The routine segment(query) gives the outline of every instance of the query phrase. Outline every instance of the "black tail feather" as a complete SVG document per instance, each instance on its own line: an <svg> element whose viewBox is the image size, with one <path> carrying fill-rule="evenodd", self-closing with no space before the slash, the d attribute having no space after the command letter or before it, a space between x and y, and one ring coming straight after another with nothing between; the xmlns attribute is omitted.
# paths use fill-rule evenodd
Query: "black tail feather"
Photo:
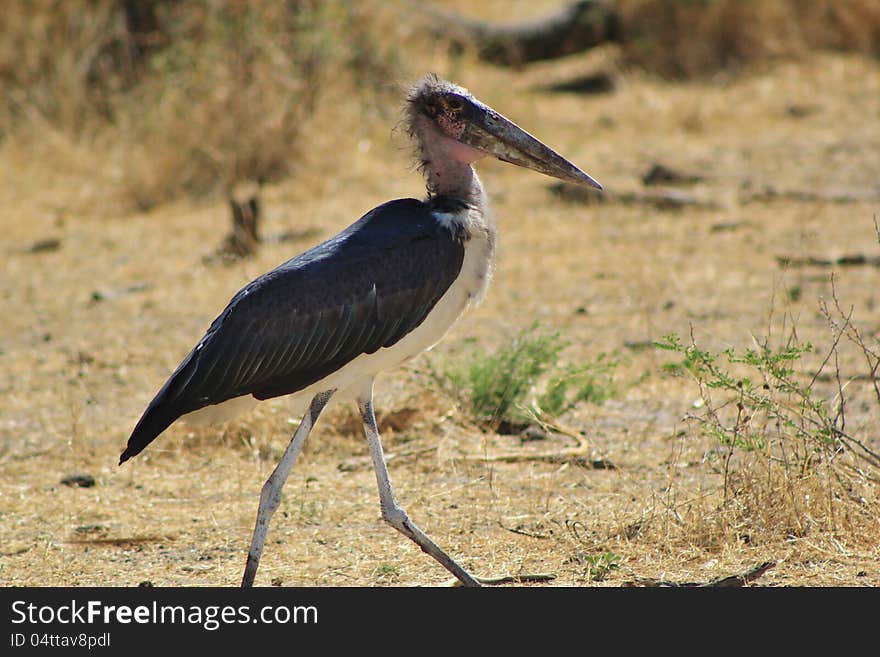
<svg viewBox="0 0 880 657"><path fill-rule="evenodd" d="M141 452L179 417L180 413L169 412L154 400L150 405L135 427L129 439L126 447L120 456L119 463L120 465Z"/></svg>
<svg viewBox="0 0 880 657"><path fill-rule="evenodd" d="M203 403L193 402L190 395L183 394L196 368L195 356L198 350L192 350L182 362L161 388L149 405L135 427L119 460L120 465L141 452L179 417L204 405Z"/></svg>

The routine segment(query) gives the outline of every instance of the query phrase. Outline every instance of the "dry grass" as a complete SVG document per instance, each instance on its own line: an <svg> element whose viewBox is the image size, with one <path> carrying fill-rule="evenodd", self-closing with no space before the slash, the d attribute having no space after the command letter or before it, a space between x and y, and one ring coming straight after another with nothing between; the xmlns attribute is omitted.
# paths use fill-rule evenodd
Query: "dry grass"
<svg viewBox="0 0 880 657"><path fill-rule="evenodd" d="M492 161L478 165L501 223L500 260L490 295L432 353L434 363L467 353L471 337L491 349L538 320L572 342L561 358L576 363L606 352L623 354L616 376L623 393L599 406L581 405L561 419L571 430L585 432L594 456L616 466L602 470L543 460L493 461L501 453L535 454L571 448L572 438L561 434L530 443L476 429L454 402L431 386L422 361L380 378L377 401L399 499L429 534L478 574L553 572L556 584L617 586L639 580L705 581L775 562L756 583L776 585L878 585L878 490L867 466L844 486L835 468L823 465L794 476L758 450L739 456L726 480L718 442L686 420L701 392L688 377L663 376L669 354L639 347L673 331L687 337L692 326L703 349L752 347L752 335L780 346L793 332L825 354L836 336L818 301L833 299L828 267L780 267L776 258L878 253L874 202L791 198L745 203L742 190L875 191L880 149L880 69L876 60L855 54L813 53L759 65L725 81L663 82L630 70L614 93L592 98L538 92L548 76L564 76L605 62L597 52L516 72L491 69L426 42L400 58L397 83L433 69L460 82L595 175L612 191L640 189L640 176L657 160L704 176L690 191L718 205L670 211L625 204L579 205L551 195L546 178ZM0 579L3 585L235 584L240 578L259 492L292 428L282 399L215 430L174 426L132 464L116 468L118 453L147 401L232 294L253 277L336 231L387 198L419 194L422 188L401 135L392 133L400 99L370 90L352 97L349 79L317 95L307 138L300 134L297 175L265 186L266 233L314 227L320 235L291 243L266 243L255 257L220 269L202 263L225 231L227 209L220 200L166 203L144 213L94 206L111 179L90 168L104 152L56 127L22 136L8 134L0 149L5 271L0 290L5 305L0 342ZM381 585L442 583L446 573L381 521L365 443L350 409L334 409L322 420L289 478L257 583ZM844 339L832 368L845 384L847 431L879 450L880 409L862 349ZM879 333L876 266L835 267L835 294L871 348ZM94 475L96 486L82 489L59 483L75 472ZM815 382L815 394L832 401L840 390L835 378ZM619 556L619 566L596 581L599 555ZM811 355L802 362L805 383L822 363ZM30 250L35 241L57 238L57 250Z"/></svg>
<svg viewBox="0 0 880 657"><path fill-rule="evenodd" d="M625 58L632 64L666 76L689 77L713 73L785 56L789 57L820 49L852 51L875 56L880 55L880 5L868 0L621 0L622 41Z"/></svg>
<svg viewBox="0 0 880 657"><path fill-rule="evenodd" d="M144 2L138 15L126 11L127 4L107 0L58 3L40 0L11 7L0 27L0 82L5 87L0 103L0 136L4 147L51 170L46 175L90 179L75 199L78 209L108 215L149 208L183 196L196 197L229 192L240 182L271 182L302 173L300 135L313 129L317 107L339 102L340 95L356 97L363 107L385 106L407 64L402 53L417 50L435 57L445 46L420 36L418 11L406 22L398 18L412 9L404 3L366 3L298 1ZM823 1L729 0L622 0L622 62L672 77L688 77L827 48L876 54L880 36L880 9L870 0ZM487 18L511 20L509 3L487 3L482 10ZM543 11L538 2L516 10L531 17ZM472 13L469 3L449 2L462 13Z"/></svg>
<svg viewBox="0 0 880 657"><path fill-rule="evenodd" d="M142 3L151 10L135 24L122 2L66 2L55 12L53 2L17 4L0 31L0 79L8 91L0 105L0 131L20 149L38 153L42 159L68 161L58 168L73 167L80 176L87 172L95 188L83 204L104 214L135 209L145 210L182 196L197 197L231 190L241 182L273 182L293 174L301 157L299 141L326 87L352 89L359 75L369 81L380 80L390 67L391 54L377 46L383 12L368 13L345 2L242 2Z"/></svg>

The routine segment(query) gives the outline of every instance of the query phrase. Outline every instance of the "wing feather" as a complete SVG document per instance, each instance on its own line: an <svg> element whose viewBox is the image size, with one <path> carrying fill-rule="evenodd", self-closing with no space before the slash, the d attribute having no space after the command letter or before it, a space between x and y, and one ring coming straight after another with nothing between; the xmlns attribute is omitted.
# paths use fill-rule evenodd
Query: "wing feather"
<svg viewBox="0 0 880 657"><path fill-rule="evenodd" d="M465 243L436 220L425 203L412 199L403 199L380 206L335 237L285 263L246 286L232 300L154 398L133 431L120 462L136 455L181 415L243 395L264 399L300 391L361 355L392 346L421 324L461 271Z"/></svg>

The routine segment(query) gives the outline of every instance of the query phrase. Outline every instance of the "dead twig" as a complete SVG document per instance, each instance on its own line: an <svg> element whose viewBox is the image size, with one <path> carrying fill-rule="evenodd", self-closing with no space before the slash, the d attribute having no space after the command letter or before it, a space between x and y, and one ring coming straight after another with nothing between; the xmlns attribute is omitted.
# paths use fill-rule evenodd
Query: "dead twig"
<svg viewBox="0 0 880 657"><path fill-rule="evenodd" d="M810 190L779 190L772 186L768 186L758 191L743 191L740 195L740 203L745 204L756 202L770 202L780 200L784 201L815 202L842 204L865 202L875 202L880 200L880 192L873 190L832 190L828 192L821 192Z"/></svg>
<svg viewBox="0 0 880 657"><path fill-rule="evenodd" d="M707 582L678 582L645 578L637 578L624 586L639 587L684 588L719 588L742 587L757 579L777 563L773 561L768 561L757 565L744 572L737 574L714 579Z"/></svg>
<svg viewBox="0 0 880 657"><path fill-rule="evenodd" d="M508 452L490 455L466 455L462 457L464 461L489 463L494 462L516 463L540 461L551 463L573 463L578 466L596 469L616 469L615 465L605 459L600 458L594 459L590 458L590 449L586 440L580 435L574 432L565 432L577 442L575 447L537 453L521 452Z"/></svg>
<svg viewBox="0 0 880 657"><path fill-rule="evenodd" d="M512 583L547 582L556 579L556 575L551 573L537 573L533 574L506 575L490 577L478 577L476 578L482 585L496 585ZM456 579L446 581L445 585L453 587L461 586L461 582Z"/></svg>
<svg viewBox="0 0 880 657"><path fill-rule="evenodd" d="M386 464L395 461L401 461L437 450L436 444L431 446L415 448L410 450L399 452L385 453ZM339 463L337 467L340 471L348 472L372 466L372 458L369 456L360 456L347 459Z"/></svg>
<svg viewBox="0 0 880 657"><path fill-rule="evenodd" d="M638 191L622 191L616 192L607 189L603 192L593 191L581 186L565 183L550 184L550 191L562 199L571 202L590 204L597 203L619 203L625 205L647 205L657 209L673 211L685 208L708 209L719 209L717 202L700 199L691 193L676 189L656 189L644 192Z"/></svg>
<svg viewBox="0 0 880 657"><path fill-rule="evenodd" d="M174 541L175 537L167 535L137 535L126 537L89 538L81 539L70 539L59 543L65 546L101 546L131 548L135 548L144 544L159 543L169 541Z"/></svg>
<svg viewBox="0 0 880 657"><path fill-rule="evenodd" d="M847 254L834 258L830 258L818 256L809 256L803 257L779 255L774 258L781 267L801 267L812 266L821 267L844 266L867 266L880 267L880 255L868 255L860 253Z"/></svg>
<svg viewBox="0 0 880 657"><path fill-rule="evenodd" d="M544 540L552 537L552 534L541 534L533 532L528 531L519 527L508 527L503 524L499 522L499 525L504 529L513 533L541 540Z"/></svg>

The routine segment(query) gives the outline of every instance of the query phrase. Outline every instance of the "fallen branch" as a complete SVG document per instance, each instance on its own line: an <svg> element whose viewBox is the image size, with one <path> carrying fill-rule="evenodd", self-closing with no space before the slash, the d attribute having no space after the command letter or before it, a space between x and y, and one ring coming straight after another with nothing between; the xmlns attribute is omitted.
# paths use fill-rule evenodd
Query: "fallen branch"
<svg viewBox="0 0 880 657"><path fill-rule="evenodd" d="M826 258L815 256L800 257L783 255L774 257L781 267L794 267L817 266L823 267L840 266L867 266L880 267L880 255L869 255L858 253L845 255L835 258Z"/></svg>
<svg viewBox="0 0 880 657"><path fill-rule="evenodd" d="M535 20L512 24L495 24L466 18L455 13L428 7L425 11L431 19L429 30L436 36L447 40L454 46L460 49L470 46L475 48L478 56L485 61L502 66L519 67L527 63L557 58L586 50L605 43L618 41L620 32L620 18L614 3L603 0L579 0L558 12Z"/></svg>
<svg viewBox="0 0 880 657"><path fill-rule="evenodd" d="M614 192L607 190L601 192L584 187L566 183L557 183L550 186L551 191L562 199L568 201L588 204L597 203L619 203L627 205L649 205L661 210L678 210L689 207L701 209L718 209L718 204L713 201L706 201L698 198L689 192L673 189L660 189L643 192L636 191Z"/></svg>
<svg viewBox="0 0 880 657"><path fill-rule="evenodd" d="M876 190L834 190L827 192L821 192L809 190L778 190L770 185L758 191L745 191L740 194L740 203L745 204L756 202L790 201L805 202L816 202L842 204L865 202L875 202L880 201L880 193Z"/></svg>
<svg viewBox="0 0 880 657"><path fill-rule="evenodd" d="M540 582L552 581L556 578L556 574L544 573L531 574L509 575L490 577L479 577L475 578L482 584L487 585L495 585L511 583ZM461 582L456 579L446 581L445 585L453 587L461 586Z"/></svg>
<svg viewBox="0 0 880 657"><path fill-rule="evenodd" d="M586 440L576 432L564 430L554 426L557 431L574 439L576 443L575 447L537 453L523 452L508 452L490 455L467 454L457 458L469 462L494 462L517 463L526 462L571 463L581 467L602 470L612 470L617 468L612 462L602 458L591 458L589 446ZM406 451L385 453L386 463L396 462L419 456L437 450L437 445L414 448ZM353 471L373 466L370 455L349 458L340 462L336 467L341 471Z"/></svg>
<svg viewBox="0 0 880 657"><path fill-rule="evenodd" d="M432 446L416 448L407 451L386 453L385 458L386 464L395 461L399 461L431 452L437 449L436 445ZM340 471L353 471L364 468L372 467L372 458L369 456L361 456L357 457L353 457L339 463L337 467Z"/></svg>
<svg viewBox="0 0 880 657"><path fill-rule="evenodd" d="M519 463L525 462L572 463L581 467L596 469L617 469L614 464L602 458L591 458L589 445L581 435L572 431L558 431L572 438L577 442L575 447L537 453L523 452L508 452L490 455L466 455L460 458L466 461L487 463L492 462Z"/></svg>
<svg viewBox="0 0 880 657"><path fill-rule="evenodd" d="M769 561L760 564L742 573L715 579L708 582L674 582L663 580L657 580L645 578L638 578L631 582L627 582L624 586L675 588L693 588L716 587L720 588L741 587L757 579L777 563Z"/></svg>
<svg viewBox="0 0 880 657"><path fill-rule="evenodd" d="M59 542L60 545L67 546L101 546L137 548L146 544L170 541L174 541L175 537L171 535L135 535L133 536L124 537L86 538L82 539L76 538Z"/></svg>
<svg viewBox="0 0 880 657"><path fill-rule="evenodd" d="M548 539L552 537L552 533L548 534L539 534L534 532L530 532L526 530L519 527L507 527L502 523L498 523L502 528L509 532L537 539L542 540Z"/></svg>

